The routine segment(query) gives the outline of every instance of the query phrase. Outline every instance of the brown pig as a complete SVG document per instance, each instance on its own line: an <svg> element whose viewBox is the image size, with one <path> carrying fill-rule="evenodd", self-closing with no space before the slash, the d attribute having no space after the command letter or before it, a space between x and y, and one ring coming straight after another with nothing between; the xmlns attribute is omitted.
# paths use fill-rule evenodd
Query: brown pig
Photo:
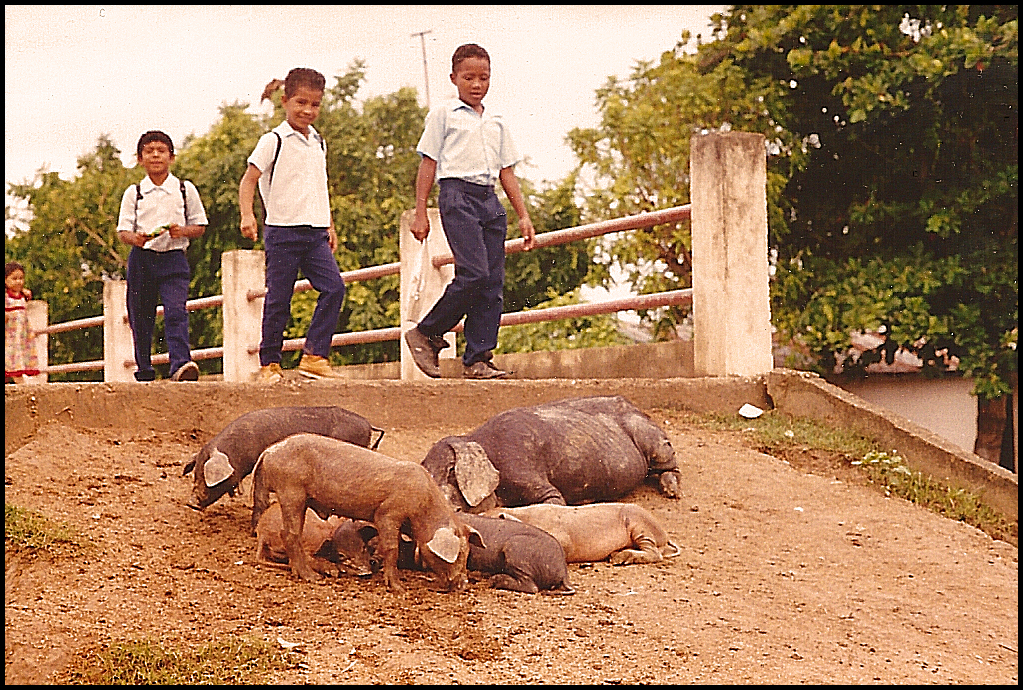
<svg viewBox="0 0 1023 690"><path fill-rule="evenodd" d="M320 574L335 576L339 573L338 565L343 565L345 569L362 578L372 574L369 552L366 546L366 540L359 530L370 523L358 522L331 515L324 521L311 509L307 509L300 541L301 548L310 557L310 566ZM288 567L288 559L283 539L283 525L281 509L279 503L273 503L262 515L256 527L257 544L256 551L256 562L276 567Z"/></svg>
<svg viewBox="0 0 1023 690"><path fill-rule="evenodd" d="M555 537L565 551L566 562L591 562L607 560L616 565L659 562L665 558L677 556L680 552L653 515L641 507L633 504L608 502L574 506L547 504L496 508L483 512L484 516L513 518L539 528Z"/></svg>
<svg viewBox="0 0 1023 690"><path fill-rule="evenodd" d="M293 573L311 582L319 579L300 543L307 508L311 508L323 519L332 514L373 522L378 531L377 552L381 559L385 582L392 591L403 592L397 569L400 527L408 519L424 565L443 578L449 591L462 589L467 585L466 564L470 539L482 546L480 535L459 520L440 489L426 471L417 463L398 460L350 443L312 434L296 434L270 446L259 456L254 473L253 496L253 525L257 523L269 506L269 493L275 493L281 507L285 548Z"/></svg>

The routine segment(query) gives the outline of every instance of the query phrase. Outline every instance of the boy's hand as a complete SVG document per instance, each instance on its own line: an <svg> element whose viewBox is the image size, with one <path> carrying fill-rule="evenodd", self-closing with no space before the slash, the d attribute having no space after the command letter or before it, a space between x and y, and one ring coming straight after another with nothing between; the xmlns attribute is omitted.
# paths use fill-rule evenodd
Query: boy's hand
<svg viewBox="0 0 1023 690"><path fill-rule="evenodd" d="M165 228L170 234L171 238L187 237L186 226L181 226L175 223L171 223L161 228L161 232Z"/></svg>
<svg viewBox="0 0 1023 690"><path fill-rule="evenodd" d="M338 243L335 227L331 225L328 230L328 244L332 252L336 251Z"/></svg>
<svg viewBox="0 0 1023 690"><path fill-rule="evenodd" d="M528 215L523 218L520 218L519 227L521 234L524 239L524 248L527 252L536 246L536 237L535 230Z"/></svg>
<svg viewBox="0 0 1023 690"><path fill-rule="evenodd" d="M247 216L243 215L241 221L240 227L241 233L245 238L255 241L258 237L258 233L256 220L254 216L250 215Z"/></svg>
<svg viewBox="0 0 1023 690"><path fill-rule="evenodd" d="M411 233L418 241L422 242L428 237L430 230L430 225L428 217L425 214L421 217L417 212L410 229Z"/></svg>

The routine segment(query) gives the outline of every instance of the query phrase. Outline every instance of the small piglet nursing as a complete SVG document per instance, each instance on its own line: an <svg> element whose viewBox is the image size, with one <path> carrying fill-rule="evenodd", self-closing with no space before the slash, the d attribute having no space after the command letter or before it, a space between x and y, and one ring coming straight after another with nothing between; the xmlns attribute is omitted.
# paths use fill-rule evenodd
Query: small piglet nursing
<svg viewBox="0 0 1023 690"><path fill-rule="evenodd" d="M528 524L514 520L490 518L461 512L459 518L480 533L484 546L471 545L467 565L469 570L492 574L490 581L491 587L526 593L543 593L574 594L574 590L569 582L565 554L560 544L549 534Z"/></svg>
<svg viewBox="0 0 1023 690"><path fill-rule="evenodd" d="M374 430L370 422L360 415L340 407L328 406L269 407L247 413L233 420L201 448L192 461L185 465L183 475L194 471L194 487L186 506L202 511L226 493L234 494L241 480L251 472L260 454L271 445L295 433L312 433L335 438L368 447Z"/></svg>
<svg viewBox="0 0 1023 690"><path fill-rule="evenodd" d="M355 521L331 515L325 520L320 519L313 510L307 508L300 540L301 549L309 556L311 567L319 573L332 576L339 575L339 565L351 573L361 577L372 575L370 556L366 541L375 531L371 524L360 521ZM261 516L256 527L256 559L259 563L276 567L288 567L288 558L283 537L283 520L279 503L273 503Z"/></svg>
<svg viewBox="0 0 1023 690"><path fill-rule="evenodd" d="M467 584L466 565L470 538L482 545L477 533L459 520L440 489L425 470L417 463L398 460L350 443L312 434L297 434L272 445L259 456L254 473L253 498L253 527L270 505L269 494L274 492L281 507L285 548L293 573L311 582L319 579L300 543L306 508L311 508L323 519L332 514L373 522L378 531L376 549L388 587L397 592L404 591L398 576L397 561L401 526L407 519L425 567L443 577L449 591L463 589Z"/></svg>

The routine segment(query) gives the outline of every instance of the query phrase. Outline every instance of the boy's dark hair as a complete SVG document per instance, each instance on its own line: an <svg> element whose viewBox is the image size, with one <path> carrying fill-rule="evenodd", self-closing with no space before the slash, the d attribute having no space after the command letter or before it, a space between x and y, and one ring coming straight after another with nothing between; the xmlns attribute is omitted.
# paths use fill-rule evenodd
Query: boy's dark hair
<svg viewBox="0 0 1023 690"><path fill-rule="evenodd" d="M456 72L459 64L466 59L471 58L483 58L490 64L490 57L486 50L479 45L470 43L459 46L454 52L452 58L452 73Z"/></svg>
<svg viewBox="0 0 1023 690"><path fill-rule="evenodd" d="M23 265L16 261L11 261L6 263L5 268L5 278L11 275L14 271L20 270L23 274L25 271Z"/></svg>
<svg viewBox="0 0 1023 690"><path fill-rule="evenodd" d="M288 74L285 80L273 79L267 84L261 96L261 101L270 100L273 93L283 85L285 97L291 98L299 87L304 87L319 91L325 91L326 78L317 71L310 68L293 68Z"/></svg>
<svg viewBox="0 0 1023 690"><path fill-rule="evenodd" d="M318 71L308 68L293 68L289 72L284 81L284 88L285 96L291 99L298 87L304 87L319 91L324 91L326 82L325 77Z"/></svg>
<svg viewBox="0 0 1023 690"><path fill-rule="evenodd" d="M154 142L164 142L168 147L170 154L174 156L174 147L173 142L169 135L161 131L155 130L151 130L143 134L140 138L137 145L137 157L141 158L144 147L148 144Z"/></svg>

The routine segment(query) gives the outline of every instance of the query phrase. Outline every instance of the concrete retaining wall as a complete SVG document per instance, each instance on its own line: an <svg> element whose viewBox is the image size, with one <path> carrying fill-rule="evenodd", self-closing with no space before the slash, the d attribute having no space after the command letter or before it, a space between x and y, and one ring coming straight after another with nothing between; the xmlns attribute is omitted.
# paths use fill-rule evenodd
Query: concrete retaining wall
<svg viewBox="0 0 1023 690"><path fill-rule="evenodd" d="M793 416L808 417L837 426L875 440L884 447L898 452L912 469L926 473L953 487L964 488L979 494L986 503L1014 519L1018 519L1018 475L963 449L902 416L878 406L827 382L815 374L777 368L765 377L767 392L776 409Z"/></svg>
<svg viewBox="0 0 1023 690"><path fill-rule="evenodd" d="M488 381L439 380L419 383L390 380L352 380L336 382L289 381L274 386L214 381L107 384L100 383L5 386L5 454L21 446L44 424L55 422L99 430L151 429L212 435L240 414L265 407L293 405L338 405L362 414L379 427L390 428L444 424L456 419L468 429L507 409L569 397L622 394L643 409L672 409L703 413L734 413L745 403L834 424L879 441L883 447L897 450L910 467L980 494L989 505L1018 520L1018 476L957 447L924 428L807 373L777 369L764 376L751 377L559 379Z"/></svg>

